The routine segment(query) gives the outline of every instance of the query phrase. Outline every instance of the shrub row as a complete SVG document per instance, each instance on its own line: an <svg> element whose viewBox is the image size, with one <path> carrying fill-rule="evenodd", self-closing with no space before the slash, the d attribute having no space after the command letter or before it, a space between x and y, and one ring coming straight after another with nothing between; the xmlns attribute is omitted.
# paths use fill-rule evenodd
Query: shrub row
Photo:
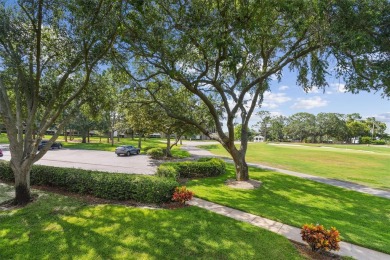
<svg viewBox="0 0 390 260"><path fill-rule="evenodd" d="M31 185L44 185L58 187L68 191L93 195L100 198L118 200L127 200L132 199L139 202L150 203L159 203L169 201L173 194L175 187L179 185L175 180L142 175L101 172L86 170L71 168L62 168L38 165L33 165L31 172ZM15 180L8 162L0 162L0 179L11 181Z"/></svg>
<svg viewBox="0 0 390 260"><path fill-rule="evenodd" d="M383 140L374 140L370 137L366 136L359 138L359 143L362 144L369 144L380 145L384 145L387 143Z"/></svg>
<svg viewBox="0 0 390 260"><path fill-rule="evenodd" d="M224 161L220 159L216 158L202 158L197 161L193 162L189 161L183 162L170 162L162 164L158 167L157 172L157 176L161 177L176 178L174 179L183 178L194 178L205 177L218 176L224 174L226 171L226 165Z"/></svg>

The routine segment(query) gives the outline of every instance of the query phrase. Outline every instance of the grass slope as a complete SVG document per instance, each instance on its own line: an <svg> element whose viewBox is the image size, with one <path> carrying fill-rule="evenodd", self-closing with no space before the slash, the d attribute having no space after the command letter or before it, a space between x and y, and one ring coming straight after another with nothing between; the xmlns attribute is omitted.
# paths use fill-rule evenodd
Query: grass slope
<svg viewBox="0 0 390 260"><path fill-rule="evenodd" d="M390 190L390 176L389 172L390 166L390 149L370 146L356 146L355 149L350 149L347 145L345 149L338 146L326 146L332 148L301 145L284 145L260 143L250 143L248 149L246 158L247 162L258 163L279 168L330 178L341 180L348 181L386 190ZM229 155L222 146L218 145L201 146L215 154L225 156ZM362 147L359 151L358 147Z"/></svg>
<svg viewBox="0 0 390 260"><path fill-rule="evenodd" d="M228 173L220 177L194 180L187 183L187 187L194 192L196 196L210 201L295 226L300 228L304 223L322 224L328 228L335 226L341 233L343 240L377 250L390 253L390 204L388 199L380 198L319 183L255 168L250 168L250 175L252 179L260 180L264 183L261 188L254 190L246 190L230 188L224 184L227 179L231 179L235 177L233 165L228 165Z"/></svg>
<svg viewBox="0 0 390 260"><path fill-rule="evenodd" d="M303 259L287 239L265 230L194 207L172 210L157 210L134 208L115 205L86 205L74 199L51 194L41 196L38 201L18 210L0 212L0 259Z"/></svg>

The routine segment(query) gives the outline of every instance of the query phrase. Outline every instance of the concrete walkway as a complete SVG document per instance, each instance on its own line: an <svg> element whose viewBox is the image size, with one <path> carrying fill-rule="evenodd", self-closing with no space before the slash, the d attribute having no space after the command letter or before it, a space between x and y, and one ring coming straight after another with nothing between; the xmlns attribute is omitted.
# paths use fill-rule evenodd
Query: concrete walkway
<svg viewBox="0 0 390 260"><path fill-rule="evenodd" d="M252 225L263 228L276 233L282 235L291 240L301 243L303 242L301 238L300 232L299 228L294 227L278 222L264 218L258 216L234 209L210 202L197 198L193 198L188 204L209 210L218 214L222 215L241 221L246 222ZM349 256L359 260L390 260L390 255L355 245L348 243L344 242L340 242L340 251L336 252L338 255L345 256Z"/></svg>
<svg viewBox="0 0 390 260"><path fill-rule="evenodd" d="M385 198L390 199L390 192L382 190L371 188L366 186L339 180L329 179L322 177L286 170L259 164L252 163L248 163L248 166L256 167L260 168L274 171L285 174L302 178L343 188L369 194L376 196ZM221 156L216 155L206 150L195 147L204 144L219 144L216 142L205 143L203 142L187 142L189 141L183 143L182 149L188 151L192 156L197 157L218 157L222 158L229 163L233 163L232 159L227 159Z"/></svg>

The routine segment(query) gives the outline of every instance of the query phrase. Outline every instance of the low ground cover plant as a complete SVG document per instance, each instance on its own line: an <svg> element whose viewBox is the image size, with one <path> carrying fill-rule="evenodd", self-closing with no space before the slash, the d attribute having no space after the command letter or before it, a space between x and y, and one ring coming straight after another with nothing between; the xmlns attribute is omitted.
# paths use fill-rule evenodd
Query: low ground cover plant
<svg viewBox="0 0 390 260"><path fill-rule="evenodd" d="M179 203L184 205L186 202L191 200L194 194L194 193L186 188L186 186L182 186L180 187L176 187L172 197L172 200Z"/></svg>
<svg viewBox="0 0 390 260"><path fill-rule="evenodd" d="M336 228L332 227L328 230L322 225L305 224L301 230L301 236L303 241L307 242L313 251L322 251L320 250L329 251L334 250L338 251L340 248L339 244L340 240L340 233Z"/></svg>
<svg viewBox="0 0 390 260"><path fill-rule="evenodd" d="M223 160L216 158L201 158L197 161L173 162L164 163L159 166L157 172L157 176L162 177L177 178L175 179L182 178L197 178L217 176L221 175L226 173L226 164Z"/></svg>
<svg viewBox="0 0 390 260"><path fill-rule="evenodd" d="M69 191L84 194L89 194L100 198L118 200L135 200L139 202L152 203L160 203L170 201L172 197L175 188L179 185L174 179L164 178L159 178L155 176L138 175L115 173L101 172L71 168L63 168L39 165L34 165L31 172L31 185L43 185L57 187ZM14 177L8 162L0 162L0 180L13 181Z"/></svg>

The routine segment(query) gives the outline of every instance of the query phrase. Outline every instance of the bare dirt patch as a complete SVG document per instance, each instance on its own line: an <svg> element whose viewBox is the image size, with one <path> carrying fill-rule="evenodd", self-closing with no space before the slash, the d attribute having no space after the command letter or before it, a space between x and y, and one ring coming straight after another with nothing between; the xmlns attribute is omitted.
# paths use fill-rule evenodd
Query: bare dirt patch
<svg viewBox="0 0 390 260"><path fill-rule="evenodd" d="M261 187L262 183L261 181L254 180L242 181L238 181L233 179L229 179L224 183L228 186L232 188L247 189L256 189L260 187Z"/></svg>

